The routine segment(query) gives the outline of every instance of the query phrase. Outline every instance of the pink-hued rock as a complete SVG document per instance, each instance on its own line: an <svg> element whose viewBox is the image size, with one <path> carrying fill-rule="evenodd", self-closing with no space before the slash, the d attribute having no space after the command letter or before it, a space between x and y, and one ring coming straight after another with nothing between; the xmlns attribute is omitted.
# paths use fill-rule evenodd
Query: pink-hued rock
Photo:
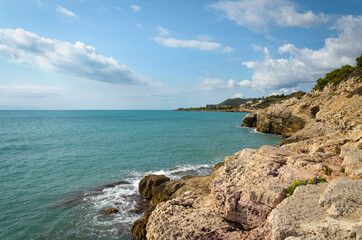
<svg viewBox="0 0 362 240"><path fill-rule="evenodd" d="M318 176L324 175L322 166L324 162L334 159L340 163L338 156L332 156L324 154L314 155L300 154L269 146L264 146L256 150L246 149L231 156L226 158L224 170L219 175L210 185L212 195L221 213L227 220L239 223L246 229L252 229L262 225L265 221L270 211L285 198L285 190L291 181L315 179Z"/></svg>
<svg viewBox="0 0 362 240"><path fill-rule="evenodd" d="M189 192L187 192L181 197L173 199L166 202L159 203L156 208L152 213L147 224L147 239L152 240L186 239L219 239L232 240L243 239L244 234L241 230L231 225L220 216L214 207L212 199L206 196L201 196L197 194Z"/></svg>

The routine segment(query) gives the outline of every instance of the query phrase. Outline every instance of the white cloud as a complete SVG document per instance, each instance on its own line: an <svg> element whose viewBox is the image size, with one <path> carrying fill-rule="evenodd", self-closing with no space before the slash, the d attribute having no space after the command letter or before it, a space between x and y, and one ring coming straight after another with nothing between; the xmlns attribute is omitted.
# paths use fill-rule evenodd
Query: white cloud
<svg viewBox="0 0 362 240"><path fill-rule="evenodd" d="M59 5L56 5L56 12L63 14L69 17L76 17L77 15L71 11Z"/></svg>
<svg viewBox="0 0 362 240"><path fill-rule="evenodd" d="M169 30L160 26L158 26L157 29L159 31L158 35L161 36L166 36L170 34Z"/></svg>
<svg viewBox="0 0 362 240"><path fill-rule="evenodd" d="M233 48L228 46L224 46L220 43L216 42L204 41L196 40L192 40L178 39L170 37L164 37L159 35L159 36L154 37L153 40L157 43L164 46L172 48L188 48L195 49L203 51L210 51L219 50L223 53L230 53L234 51L234 49ZM163 30L159 32L164 35L170 33L163 31Z"/></svg>
<svg viewBox="0 0 362 240"><path fill-rule="evenodd" d="M199 35L197 36L198 40L194 40L178 39L170 37L165 37L169 35L170 35L170 31L160 26L157 27L158 33L159 31L158 36L157 36L152 39L157 43L164 46L172 48L188 48L195 49L203 51L210 51L219 50L223 53L230 53L234 51L233 47L228 46L224 46L220 43L216 42L212 42L212 37L207 35Z"/></svg>
<svg viewBox="0 0 362 240"><path fill-rule="evenodd" d="M247 80L244 80L240 82L236 82L235 80L231 79L226 82L228 83L225 83L222 79L214 78L204 78L202 77L198 80L202 80L200 84L202 89L207 90L221 90L234 89L238 89L247 88L251 86L251 81Z"/></svg>
<svg viewBox="0 0 362 240"><path fill-rule="evenodd" d="M210 5L212 9L223 11L228 19L234 21L239 25L244 26L255 32L258 32L267 30L269 26L274 26L291 27L295 26L300 27L308 27L321 24L327 21L328 17L322 13L316 14L311 11L300 13L296 11L294 3L288 0L276 0L272 1L268 0L241 0L239 1L220 1Z"/></svg>
<svg viewBox="0 0 362 240"><path fill-rule="evenodd" d="M118 61L110 57L103 56L96 53L96 49L81 42L77 42L74 44L57 40L40 37L33 33L20 29L0 29L0 55L8 59L13 62L21 64L36 66L44 70L59 72L69 75L77 77L95 80L97 81L118 84L145 84L146 82L138 75L126 66L118 63Z"/></svg>
<svg viewBox="0 0 362 240"><path fill-rule="evenodd" d="M355 58L361 54L362 50L362 16L358 16L354 17L349 15L339 18L332 28L339 31L337 38L328 38L324 40L324 45L321 49L315 50L307 48L298 48L291 44L285 44L279 48L279 54L288 54L290 57L278 58L271 58L267 57L262 61L255 61L243 62L242 64L249 68L254 70L252 81L252 87L264 90L275 90L283 88L291 89L296 88L304 84L311 84L315 83L316 79L323 76L329 71L347 64L355 65Z"/></svg>
<svg viewBox="0 0 362 240"><path fill-rule="evenodd" d="M141 10L140 6L136 5L131 5L130 8L135 12L140 12Z"/></svg>
<svg viewBox="0 0 362 240"><path fill-rule="evenodd" d="M192 48L200 50L214 50L219 49L223 46L219 43L215 42L211 42L195 40L189 40L170 38L172 37L168 38L158 36L154 38L154 41L162 45L173 48Z"/></svg>
<svg viewBox="0 0 362 240"><path fill-rule="evenodd" d="M136 25L138 28L142 28L143 26L141 24L137 23Z"/></svg>
<svg viewBox="0 0 362 240"><path fill-rule="evenodd" d="M266 58L270 58L271 56L269 49L266 47L262 47L258 45L254 44L252 44L253 49L256 51L262 52L264 53Z"/></svg>
<svg viewBox="0 0 362 240"><path fill-rule="evenodd" d="M243 94L239 93L237 93L232 96L235 98L242 98L243 96Z"/></svg>

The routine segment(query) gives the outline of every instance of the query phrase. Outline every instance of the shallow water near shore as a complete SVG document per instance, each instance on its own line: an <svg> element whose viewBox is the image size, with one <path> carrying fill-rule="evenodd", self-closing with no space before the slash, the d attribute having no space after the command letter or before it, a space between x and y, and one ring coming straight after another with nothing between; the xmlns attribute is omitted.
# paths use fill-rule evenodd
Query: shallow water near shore
<svg viewBox="0 0 362 240"><path fill-rule="evenodd" d="M257 134L251 129L239 127L246 113L201 112L145 111L0 111L0 184L2 191L0 198L0 239L131 239L129 229L133 221L142 216L142 203L137 192L139 180L149 173L164 174L172 178L178 178L188 174L197 175L209 174L213 165L224 160L225 156L230 155L245 148L256 148L264 144L272 145L282 140L279 136ZM102 210L108 207L116 207L121 211L114 215L105 215Z"/></svg>

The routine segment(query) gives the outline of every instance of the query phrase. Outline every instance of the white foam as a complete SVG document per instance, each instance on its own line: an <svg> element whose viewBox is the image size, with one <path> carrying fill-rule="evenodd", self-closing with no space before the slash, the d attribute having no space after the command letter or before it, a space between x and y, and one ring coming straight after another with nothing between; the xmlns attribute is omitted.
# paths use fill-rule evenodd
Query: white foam
<svg viewBox="0 0 362 240"><path fill-rule="evenodd" d="M108 226L125 225L129 227L134 221L142 217L142 213L136 213L138 201L140 197L138 191L138 183L143 177L149 174L165 175L171 179L179 178L185 175L191 174L192 175L205 175L211 173L211 166L206 164L200 164L196 165L182 165L167 169L143 172L132 172L127 178L123 179L129 183L122 184L112 187L103 189L101 192L90 192L86 193L84 198L83 203L87 205L88 211L86 218L95 226ZM101 210L111 207L119 209L119 213L105 217Z"/></svg>

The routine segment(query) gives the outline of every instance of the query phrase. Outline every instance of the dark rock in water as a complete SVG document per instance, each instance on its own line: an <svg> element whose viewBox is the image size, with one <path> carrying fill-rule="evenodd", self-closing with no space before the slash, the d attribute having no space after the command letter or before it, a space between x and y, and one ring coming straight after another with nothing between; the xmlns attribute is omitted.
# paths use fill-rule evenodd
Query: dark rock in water
<svg viewBox="0 0 362 240"><path fill-rule="evenodd" d="M119 213L119 210L115 208L107 208L103 210L104 213L110 215L111 214L115 214Z"/></svg>
<svg viewBox="0 0 362 240"><path fill-rule="evenodd" d="M101 191L107 188L109 188L124 184L131 184L130 182L122 180L119 181L110 183L99 186L91 190L96 191Z"/></svg>
<svg viewBox="0 0 362 240"><path fill-rule="evenodd" d="M151 199L150 203L152 204L147 210L144 214L142 220L138 220L133 223L131 230L133 237L137 240L146 238L146 227L149 218L152 212L156 207L158 203L172 199L180 196L189 191L197 193L201 195L208 195L210 192L208 185L209 185L208 176L198 176L186 175L180 179L170 180L166 177L162 175L149 175L142 179L139 185L139 191L143 197L146 196Z"/></svg>
<svg viewBox="0 0 362 240"><path fill-rule="evenodd" d="M221 167L224 166L225 162L221 162L217 164L212 168L212 171L216 171L217 170Z"/></svg>
<svg viewBox="0 0 362 240"><path fill-rule="evenodd" d="M151 202L153 205L157 205L158 203L169 199L172 195L175 192L181 187L183 186L184 182L184 181L180 179L178 179L174 180L165 182L153 190Z"/></svg>
<svg viewBox="0 0 362 240"><path fill-rule="evenodd" d="M136 220L133 224L131 228L131 231L134 239L137 240L141 240L146 239L146 223L145 223L141 220Z"/></svg>
<svg viewBox="0 0 362 240"><path fill-rule="evenodd" d="M150 174L141 180L139 184L139 193L140 193L142 198L150 199L152 197L152 193L154 189L163 183L170 180L169 178L163 175L156 175Z"/></svg>
<svg viewBox="0 0 362 240"><path fill-rule="evenodd" d="M244 117L243 121L242 126L249 127L253 128L256 127L257 121L257 115L255 114L248 114Z"/></svg>
<svg viewBox="0 0 362 240"><path fill-rule="evenodd" d="M146 239L146 233L147 235L146 227L149 218L156 206L155 205L150 207L147 210L141 220L136 220L133 224L131 228L131 231L134 239L139 240Z"/></svg>
<svg viewBox="0 0 362 240"><path fill-rule="evenodd" d="M127 181L122 180L120 181L119 181L112 183L104 185L103 188L109 188L114 187L118 185L125 184L131 184L131 183Z"/></svg>

